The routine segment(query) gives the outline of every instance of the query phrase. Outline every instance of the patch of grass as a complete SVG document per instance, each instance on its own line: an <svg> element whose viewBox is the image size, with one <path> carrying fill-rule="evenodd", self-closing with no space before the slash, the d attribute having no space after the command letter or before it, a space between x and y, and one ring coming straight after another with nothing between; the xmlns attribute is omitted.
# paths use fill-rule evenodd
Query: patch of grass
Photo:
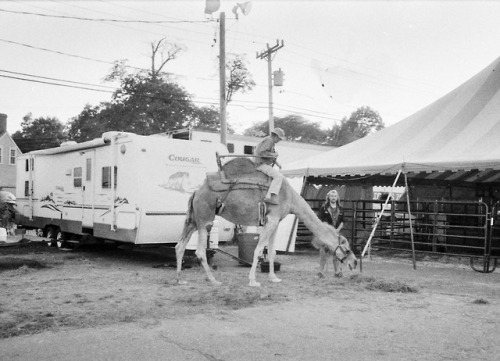
<svg viewBox="0 0 500 361"><path fill-rule="evenodd" d="M190 292L190 294L177 297L175 301L177 303L184 303L193 306L202 306L211 305L227 307L233 309L238 309L248 307L259 301L264 301L271 300L272 298L271 294L258 289L250 289L239 286L229 286L225 287L221 286L207 290L201 290L197 292Z"/></svg>
<svg viewBox="0 0 500 361"><path fill-rule="evenodd" d="M471 302L473 304L484 305L489 304L489 301L481 298L477 299L476 299Z"/></svg>
<svg viewBox="0 0 500 361"><path fill-rule="evenodd" d="M21 255L32 254L36 253L37 254L42 253L47 254L52 253L56 253L60 252L58 248L54 247L48 247L46 242L32 242L28 240L22 240L18 243L12 244L6 244L2 246L0 244L0 255Z"/></svg>
<svg viewBox="0 0 500 361"><path fill-rule="evenodd" d="M359 274L355 274L350 277L349 281L357 284L364 285L364 288L369 290L376 291L388 292L401 293L418 293L418 287L408 285L403 282L399 281L392 281L380 279L377 279L373 277L366 277Z"/></svg>
<svg viewBox="0 0 500 361"><path fill-rule="evenodd" d="M6 257L4 258L0 258L0 272L9 270L18 269L23 267L25 268L40 269L48 267L45 263L32 259L26 258Z"/></svg>
<svg viewBox="0 0 500 361"><path fill-rule="evenodd" d="M54 327L54 319L53 314L47 312L43 314L37 313L29 313L17 313L9 320L0 320L0 339L18 336L28 334L35 334L50 329Z"/></svg>
<svg viewBox="0 0 500 361"><path fill-rule="evenodd" d="M386 292L409 293L418 293L418 288L411 286L399 281L388 281L380 280L376 281L366 284L365 288L369 290L374 290Z"/></svg>
<svg viewBox="0 0 500 361"><path fill-rule="evenodd" d="M377 280L373 277L365 276L361 274L357 273L352 275L348 278L349 282L353 283L352 282L360 284L363 283L375 282Z"/></svg>

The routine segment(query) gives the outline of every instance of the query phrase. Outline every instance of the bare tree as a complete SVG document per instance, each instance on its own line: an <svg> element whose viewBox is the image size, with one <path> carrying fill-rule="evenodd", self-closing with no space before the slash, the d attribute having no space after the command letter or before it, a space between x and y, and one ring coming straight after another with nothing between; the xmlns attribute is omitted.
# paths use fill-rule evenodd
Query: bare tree
<svg viewBox="0 0 500 361"><path fill-rule="evenodd" d="M156 42L151 43L151 68L150 75L152 80L156 80L158 78L166 64L170 61L176 59L178 55L185 48L180 45L175 43L171 43L167 42L165 38L164 38ZM158 55L160 57L159 66L157 63L157 59Z"/></svg>
<svg viewBox="0 0 500 361"><path fill-rule="evenodd" d="M127 65L127 59L122 59L115 61L110 73L104 79L104 81L109 82L117 80L121 81L127 77L134 75L140 75L147 77L153 81L161 77L162 72L167 63L177 58L180 52L184 50L185 47L179 44L167 42L166 37L156 42L151 42L151 69L148 71L140 69Z"/></svg>

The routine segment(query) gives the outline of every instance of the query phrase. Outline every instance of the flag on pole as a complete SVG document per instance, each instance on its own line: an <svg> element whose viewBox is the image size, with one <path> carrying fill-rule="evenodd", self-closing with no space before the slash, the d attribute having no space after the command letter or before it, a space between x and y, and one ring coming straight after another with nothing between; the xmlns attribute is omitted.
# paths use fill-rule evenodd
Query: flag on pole
<svg viewBox="0 0 500 361"><path fill-rule="evenodd" d="M217 11L220 7L220 0L206 0L205 14L212 14L212 13Z"/></svg>

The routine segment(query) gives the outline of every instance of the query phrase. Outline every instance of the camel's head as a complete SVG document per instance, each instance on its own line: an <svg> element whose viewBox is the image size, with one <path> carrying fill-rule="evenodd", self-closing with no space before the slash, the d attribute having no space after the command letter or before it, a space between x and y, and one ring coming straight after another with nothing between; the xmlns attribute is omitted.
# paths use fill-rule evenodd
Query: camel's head
<svg viewBox="0 0 500 361"><path fill-rule="evenodd" d="M349 267L350 270L356 269L358 261L355 255L351 250L348 240L343 236L340 235L339 245L335 248L334 253L338 260Z"/></svg>
<svg viewBox="0 0 500 361"><path fill-rule="evenodd" d="M340 261L344 264L348 266L350 270L356 269L358 260L354 254L351 250L348 240L343 236L332 226L326 223L322 223L327 227L328 231L333 239L338 240L338 244L336 241L333 245L322 242L315 235L313 238L312 243L314 247L318 248L323 247L327 247L329 252L334 255Z"/></svg>

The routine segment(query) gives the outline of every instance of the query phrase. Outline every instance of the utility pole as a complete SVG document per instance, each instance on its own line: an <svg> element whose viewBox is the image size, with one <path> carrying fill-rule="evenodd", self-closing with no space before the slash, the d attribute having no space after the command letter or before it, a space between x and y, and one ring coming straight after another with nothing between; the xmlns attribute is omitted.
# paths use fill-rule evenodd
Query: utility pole
<svg viewBox="0 0 500 361"><path fill-rule="evenodd" d="M221 11L220 16L220 37L219 41L220 49L219 59L220 91L220 114L221 136L221 143L227 146L227 131L226 108L226 71L225 62L226 64L225 55L225 13Z"/></svg>
<svg viewBox="0 0 500 361"><path fill-rule="evenodd" d="M281 48L284 47L284 43L282 39L280 45L279 40L277 40L276 45L271 47L267 43L267 50L262 51L261 54L257 53L257 59L267 59L268 63L268 78L269 100L269 132L271 132L274 128L273 105L273 97L272 90L273 86L272 79L272 60L271 55L276 52Z"/></svg>

